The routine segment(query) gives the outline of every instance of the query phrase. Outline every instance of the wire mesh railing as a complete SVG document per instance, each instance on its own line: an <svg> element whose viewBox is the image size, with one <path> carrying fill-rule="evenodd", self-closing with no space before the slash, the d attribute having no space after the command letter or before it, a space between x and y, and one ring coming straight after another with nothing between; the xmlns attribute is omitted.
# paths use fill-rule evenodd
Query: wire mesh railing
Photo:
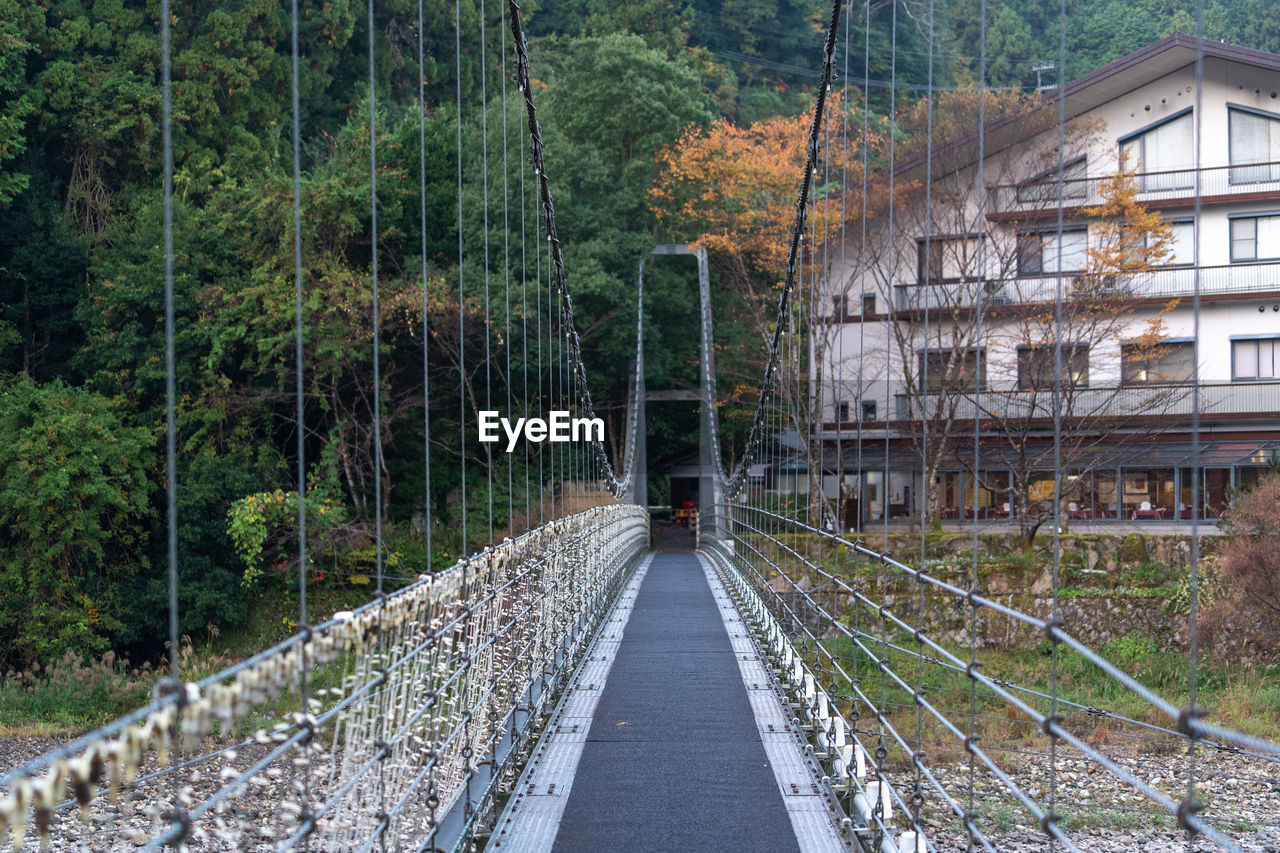
<svg viewBox="0 0 1280 853"><path fill-rule="evenodd" d="M1 776L0 821L17 849L31 833L42 842L87 839L94 849L153 848L182 843L193 849L243 849L266 838L274 849L368 850L386 843L398 850L450 849L474 827L534 727L535 722L629 571L648 546L648 517L642 508L615 505L584 510L494 546L452 567L298 634L255 657L197 683L163 682L152 705ZM304 676L312 692L306 711L294 710Z"/></svg>
<svg viewBox="0 0 1280 853"><path fill-rule="evenodd" d="M1010 596L970 583L963 565L912 567L866 539L850 540L762 507L733 502L719 506L721 541L703 540L702 547L715 557L797 697L797 712L809 726L815 753L828 768L856 830L878 847L884 837L901 849L904 828L928 850L999 849L1017 842L1011 824L1031 824L1066 849L1090 849L1085 839L1097 828L1127 823L1132 813L1188 831L1225 850L1236 850L1257 831L1232 805L1203 795L1213 774L1222 773L1265 792L1280 760L1280 745L1209 721L1212 711L1163 696L1076 638L1077 620L1091 619L1088 609L1062 609L1033 614L1015 606ZM1057 645L1080 671L1088 702L1050 680L1047 666L1031 669L1009 649L1035 647L1036 637L1044 650ZM1052 766L1059 775L1056 792L1047 786ZM1200 756L1199 777L1189 763L1192 755ZM1274 792L1270 808L1280 807L1280 792ZM981 638L970 655L972 636Z"/></svg>

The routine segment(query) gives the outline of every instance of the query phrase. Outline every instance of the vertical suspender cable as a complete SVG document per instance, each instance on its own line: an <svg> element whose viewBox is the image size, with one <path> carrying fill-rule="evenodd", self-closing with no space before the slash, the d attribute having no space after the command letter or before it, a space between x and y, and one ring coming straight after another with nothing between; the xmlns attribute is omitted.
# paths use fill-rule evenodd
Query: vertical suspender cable
<svg viewBox="0 0 1280 853"><path fill-rule="evenodd" d="M1201 710L1197 707L1199 642L1198 631L1200 564L1199 520L1203 509L1200 497L1201 459L1199 341L1201 298L1201 238L1202 190L1201 186L1204 64L1204 0L1197 0L1194 117L1194 166L1195 170L1193 232L1193 359L1191 409L1191 425L1192 439L1191 470L1192 474L1190 558L1191 562L1188 665L1188 703L1183 713L1189 722L1198 719ZM1194 818L1203 805L1196 799L1197 732L1194 726L1187 726L1189 739L1187 754L1187 792L1179 810L1180 822L1183 815ZM1187 847L1189 853L1194 847L1194 831L1188 828Z"/></svg>
<svg viewBox="0 0 1280 853"><path fill-rule="evenodd" d="M295 281L295 372L298 515L299 537L298 557L299 561L299 609L301 626L308 624L307 601L307 583L306 470L305 449L303 277L301 250L300 108L299 67L298 2L291 1L291 78L293 125L292 149L293 153L293 245ZM305 684L304 680L303 709L305 714Z"/></svg>
<svg viewBox="0 0 1280 853"><path fill-rule="evenodd" d="M431 507L430 410L429 355L430 341L427 278L427 230L425 132L426 117L423 0L418 0L417 10L418 20L419 131L420 203L420 238L422 294L423 395L424 501L424 523L426 550L429 569L431 565L432 549L432 518Z"/></svg>
<svg viewBox="0 0 1280 853"><path fill-rule="evenodd" d="M485 13L485 0L480 0L479 8L480 14L481 149L482 155L481 171L482 175L482 266L484 301L484 320L483 324L485 383L485 410L491 409L491 340L489 232L487 105L487 55ZM488 544L493 543L493 463L491 445L485 444L486 469L485 474L487 505Z"/></svg>
<svg viewBox="0 0 1280 853"><path fill-rule="evenodd" d="M172 148L171 17L169 0L162 0L161 7L163 191L164 296L166 399L167 541L169 612L169 651L171 674L175 682L180 679L177 525L176 488L176 403L173 256L173 220L172 197L173 171Z"/></svg>
<svg viewBox="0 0 1280 853"><path fill-rule="evenodd" d="M371 303L373 327L372 337L374 458L376 592L380 597L384 591L384 564L382 523L383 507L381 410L380 333L378 263L377 187L375 61L375 33L374 0L368 0L369 123L371 243ZM378 762L378 781L379 813L385 813L386 776L385 762ZM380 836L380 849L387 850L385 833ZM380 629L383 608L379 606L378 617ZM387 702L385 694L380 701Z"/></svg>
<svg viewBox="0 0 1280 853"><path fill-rule="evenodd" d="M889 266L886 280L892 285L896 271L896 258L894 233L895 219L894 215L895 185L896 129L897 125L896 102L897 16L898 0L891 0L891 23L889 109L890 132L888 158L888 192L887 229L889 236ZM890 382L886 381L885 392L885 417L884 456L882 473L883 479L880 485L880 507L883 530L883 548L888 549L890 493L889 489L890 471L889 467L890 443L888 426L892 399ZM885 350L887 358L894 319L891 288L886 295L885 320Z"/></svg>
<svg viewBox="0 0 1280 853"><path fill-rule="evenodd" d="M376 124L376 110L374 52L374 0L368 0L368 15L370 171L371 254L373 341L373 407L375 506L375 555L378 593L383 592L382 489L382 456L380 370L380 337L378 259Z"/></svg>
<svg viewBox="0 0 1280 853"><path fill-rule="evenodd" d="M304 398L304 356L303 279L301 244L300 105L298 1L291 0L291 71L293 183L293 244L295 283L295 376L297 463L299 626L308 626L307 575L306 474ZM299 712L305 720L309 712L309 662L307 645L303 643L299 657ZM309 821L311 812L311 768L305 762L300 773L301 779L302 821Z"/></svg>
<svg viewBox="0 0 1280 853"><path fill-rule="evenodd" d="M526 169L527 159L522 154L520 164L519 186L520 190L521 314L521 321L523 404L527 413L531 412L529 393L528 307L526 221ZM524 502L526 522L526 529L532 526L532 517L530 483L532 473L531 442L525 441L524 446L525 460L524 471L525 491ZM518 151L524 152L524 125L518 122L520 143Z"/></svg>
<svg viewBox="0 0 1280 853"><path fill-rule="evenodd" d="M934 84L934 1L930 0L928 10L928 46L926 104L926 138L924 216L924 238L923 337L927 359L930 313L930 298L929 275L932 244L932 181ZM921 416L921 486L916 499L921 502L920 519L920 569L926 566L926 544L928 517L927 505L929 492L928 473L928 418ZM913 760L913 803L916 807L912 817L913 826L918 836L923 836L924 830L922 825L923 795L920 759L916 756ZM917 693L924 694L925 648L923 642L917 641ZM917 575L917 618L920 629L924 630L925 606L925 592L923 580ZM918 755L923 749L923 709L917 702L916 711L916 751ZM891 343L886 340L886 352L890 349Z"/></svg>
<svg viewBox="0 0 1280 853"><path fill-rule="evenodd" d="M894 225L896 134L896 69L898 32L897 27L898 0L891 1L890 76L888 117L889 121L889 145L887 171L888 190L887 229L889 249L889 262L886 278L887 283L884 348L887 356L892 335L893 309L891 293L896 267ZM879 492L882 532L881 554L889 548L889 466L890 446L888 425L891 400L891 385L886 365L884 455ZM885 736L886 722L882 712L888 704L886 673L882 665L879 669L880 706L877 710L877 745L875 753L876 777L884 784ZM888 653L886 617L882 611L879 621L879 661L887 660ZM879 572L879 589L882 600L887 597L887 567L881 560Z"/></svg>
<svg viewBox="0 0 1280 853"><path fill-rule="evenodd" d="M511 281L509 203L510 195L509 184L507 98L506 41L505 18L505 4L499 3L500 10L502 135L503 145L503 224L504 268L504 347L506 359L506 370L504 380L506 388L506 415L510 417L513 410L511 356L512 345L511 332ZM508 520L508 533L514 536L514 456L507 452Z"/></svg>
<svg viewBox="0 0 1280 853"><path fill-rule="evenodd" d="M980 0L980 51L978 141L976 189L979 198L978 209L977 284L974 301L975 330L974 334L975 370L973 397L973 458L971 467L974 510L970 591L976 595L978 589L978 558L979 532L976 507L980 459L981 385L983 370L982 334L985 284L985 235L986 195L984 185L985 176L986 56L986 0ZM969 750L967 789L967 809L969 813L966 821L971 848L975 839L972 822L976 817L974 806L974 783L975 755ZM973 667L977 665L976 627L977 617L976 607L971 605L969 609L970 660ZM969 738L976 738L977 692L977 681L970 677L970 703ZM959 358L966 358L968 353L960 353Z"/></svg>
<svg viewBox="0 0 1280 853"><path fill-rule="evenodd" d="M1066 92L1065 87L1066 39L1066 0L1060 0L1059 15L1059 51L1057 97L1057 201L1056 220L1057 260L1055 274L1054 373L1052 391L1052 408L1054 453L1054 509L1052 539L1051 571L1052 591L1051 620L1056 623L1060 617L1059 597L1061 556L1062 450L1062 385L1063 377L1062 350L1064 295L1062 268L1062 244L1064 229ZM1050 734L1047 820L1052 823L1058 819L1054 809L1057 791L1056 767L1058 738ZM1050 719L1056 718L1059 705L1058 689L1059 643L1051 643L1050 680ZM1050 835L1050 850L1056 848L1056 836Z"/></svg>
<svg viewBox="0 0 1280 853"><path fill-rule="evenodd" d="M456 176L457 205L458 273L458 372L459 432L459 506L461 518L461 540L458 555L465 556L468 550L466 468L467 440L466 431L465 322L463 201L462 160L463 156L462 111L462 93L461 0L455 0L455 72L457 169Z"/></svg>

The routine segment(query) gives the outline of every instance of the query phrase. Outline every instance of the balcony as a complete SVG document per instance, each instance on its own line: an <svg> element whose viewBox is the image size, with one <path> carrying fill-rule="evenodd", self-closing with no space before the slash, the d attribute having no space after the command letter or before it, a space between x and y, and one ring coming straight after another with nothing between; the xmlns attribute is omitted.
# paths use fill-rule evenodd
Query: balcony
<svg viewBox="0 0 1280 853"><path fill-rule="evenodd" d="M1126 419L1139 416L1189 418L1192 411L1193 397L1191 385L1156 385L1127 387L1100 387L1074 390L1063 404L1069 408L1063 413L1065 418ZM1280 416L1280 381L1257 382L1217 382L1200 384L1198 400L1201 416ZM966 392L956 400L956 420L972 420L979 406L984 420L994 415L1001 419L1051 419L1054 413L1052 395L1048 390L1025 391L1005 387ZM917 420L921 416L919 400L914 407L912 397L904 393L895 393L895 416L897 420ZM929 418L937 417L939 405L950 406L952 395L928 394L923 403Z"/></svg>
<svg viewBox="0 0 1280 853"><path fill-rule="evenodd" d="M1226 199L1232 197L1265 194L1280 197L1280 161L1253 164L1216 166L1196 169L1135 173L1140 201L1147 203L1194 199L1198 173L1201 199ZM1058 206L1058 181L1052 178L1019 184L1000 184L989 187L989 209L995 211L993 218L1015 218L1018 213L1030 214L1048 210L1056 210ZM1110 175L1068 178L1062 180L1062 207L1071 208L1099 205L1103 200L1098 188Z"/></svg>
<svg viewBox="0 0 1280 853"><path fill-rule="evenodd" d="M1194 268L1187 266L1165 268L1130 276L1110 276L1100 283L1103 293L1123 294L1137 299L1191 297L1195 294L1198 270L1199 292L1203 295L1280 291L1280 262L1269 261ZM899 311L922 311L926 306L932 309L969 309L975 307L980 293L984 307L1054 301L1058 290L1058 275L1044 275L978 282L972 281L923 285L922 284L895 285L895 309ZM1086 279L1077 274L1064 273L1062 277L1062 297L1067 300Z"/></svg>

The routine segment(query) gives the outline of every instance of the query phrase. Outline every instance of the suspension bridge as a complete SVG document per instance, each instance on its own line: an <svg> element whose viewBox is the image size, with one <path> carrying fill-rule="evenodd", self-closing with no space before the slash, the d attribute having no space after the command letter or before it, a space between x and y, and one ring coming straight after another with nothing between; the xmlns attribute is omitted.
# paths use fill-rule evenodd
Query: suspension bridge
<svg viewBox="0 0 1280 853"><path fill-rule="evenodd" d="M1280 744L1220 725L1196 703L1196 537L1192 536L1189 678L1175 702L1085 644L1058 594L1062 500L1053 502L1054 558L1048 612L1024 613L979 582L977 517L973 518L973 564L890 553L889 528L842 534L837 524L752 498L750 487L760 465L795 458L797 426L808 422L814 385L801 285L814 248L815 184L830 166L829 95L847 82L849 17L869 13L836 1L830 9L792 228L758 396L737 458L729 465L721 437L712 298L704 248L659 245L657 255L689 255L696 261L701 310L699 506L689 542L655 552L645 481L644 259L638 274L634 374L618 469L601 439L555 449L532 482L560 484L538 515L443 570L385 591L381 527L377 528L377 592L365 606L312 621L306 609L306 467L298 459L301 625L293 637L200 681L188 681L176 660L148 706L0 774L0 827L16 850L33 844L65 850L624 850L897 851L1095 849L1099 813L1163 828L1184 849L1257 850L1277 811L1244 814L1228 797L1206 796L1210 782L1280 792ZM556 218L521 9L512 1L495 13L511 37L499 61L525 112L520 137L539 204L537 302L538 383L548 374L547 396L588 419L595 414ZM293 49L298 432L304 425L302 198L299 180L297 3L293 4ZM1054 666L1043 682L1004 669L980 637L1004 631L1043 645ZM172 336L173 300L168 0L162 10L165 87L166 319ZM177 649L177 540L174 531L174 370L172 343L168 361L171 643ZM375 400L373 436L378 437L378 270L376 131L369 134ZM1059 678L1060 659L1070 653L1109 685L1105 696L1071 699ZM426 396L457 394L467 422L461 364L457 388L427 387ZM370 2L370 99L374 98L373 6ZM1056 205L1065 198L1060 146ZM845 70L836 68L843 31ZM1015 746L996 732L1016 730Z"/></svg>

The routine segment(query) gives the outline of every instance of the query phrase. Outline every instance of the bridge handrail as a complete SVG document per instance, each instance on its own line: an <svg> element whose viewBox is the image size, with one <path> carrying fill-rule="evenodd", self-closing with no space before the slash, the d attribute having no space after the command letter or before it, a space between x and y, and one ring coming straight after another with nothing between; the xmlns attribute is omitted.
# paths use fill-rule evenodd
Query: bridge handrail
<svg viewBox="0 0 1280 853"><path fill-rule="evenodd" d="M275 759L304 746L320 728L333 723L335 744L344 753L337 784L322 808L300 824L294 841L310 835L326 810L343 811L342 796L360 784L370 766L394 753L403 759L409 734L429 742L434 797L446 808L477 786L470 784L481 762L466 753L478 746L494 757L497 741L515 740L516 702L526 699L526 724L533 715L532 699L541 702L610 592L648 543L648 514L640 507L616 505L593 508L556 520L458 561L453 567L299 632L269 649L196 683L162 682L150 704L0 776L10 795L0 802L0 823L20 830L29 824L47 827L49 814L62 805L69 784L83 807L102 794L97 783L110 779L109 795L132 783L144 754L152 748L163 765L174 749L194 750L218 721L222 731L300 686L301 678L341 659L352 662L339 699L312 713L295 712L272 733L273 748L252 767L225 785L142 849L152 849L183 838L196 820ZM357 703L394 701L400 703L387 711L395 722L377 726L385 738L376 743L352 720ZM350 835L372 828L376 816L346 815ZM405 790L388 795L402 809L422 782L421 774ZM535 679L543 683L532 698L529 689ZM490 766L490 787L497 777Z"/></svg>
<svg viewBox="0 0 1280 853"><path fill-rule="evenodd" d="M963 740L970 753L984 762L1005 785L1014 785L986 756L937 710L896 674L861 639L886 642L849 627L806 592L779 566L743 536L766 538L828 584L911 635L947 660L928 658L920 651L911 656L934 662L953 671L960 671L1045 728L1046 733L1074 747L1080 754L1225 849L1236 849L1236 845L1195 814L1144 782L1065 728L1060 717L1043 714L1012 694L1011 690L1051 699L1063 705L1096 714L1096 709L988 676L956 656L890 610L887 604L867 597L859 585L847 583L778 537L746 521L750 513L797 534L812 536L870 558L904 575L977 609L991 609L1043 631L1046 637L1079 653L1086 660L1176 722L1176 730L1133 720L1136 725L1218 749L1273 762L1280 756L1279 744L1219 726L1204 723L1197 712L1181 711L1070 634L1059 623L1030 616L979 594L935 578L857 540L853 541L767 509L740 503L719 503L716 510L729 516L720 532L755 552L758 558L775 567L805 601L808 607L861 649L878 668L914 697L915 702ZM1016 786L1010 790L1038 817L1045 817L1016 792ZM778 590L770 589L781 607L791 612ZM883 711L872 701L866 700L881 722ZM830 662L847 680L848 675L833 657ZM1046 830L1057 836L1053 820L1045 820ZM803 619L792 612L792 619L807 632ZM1127 722L1123 716L1103 711L1104 716ZM860 693L854 679L849 679L854 691Z"/></svg>

